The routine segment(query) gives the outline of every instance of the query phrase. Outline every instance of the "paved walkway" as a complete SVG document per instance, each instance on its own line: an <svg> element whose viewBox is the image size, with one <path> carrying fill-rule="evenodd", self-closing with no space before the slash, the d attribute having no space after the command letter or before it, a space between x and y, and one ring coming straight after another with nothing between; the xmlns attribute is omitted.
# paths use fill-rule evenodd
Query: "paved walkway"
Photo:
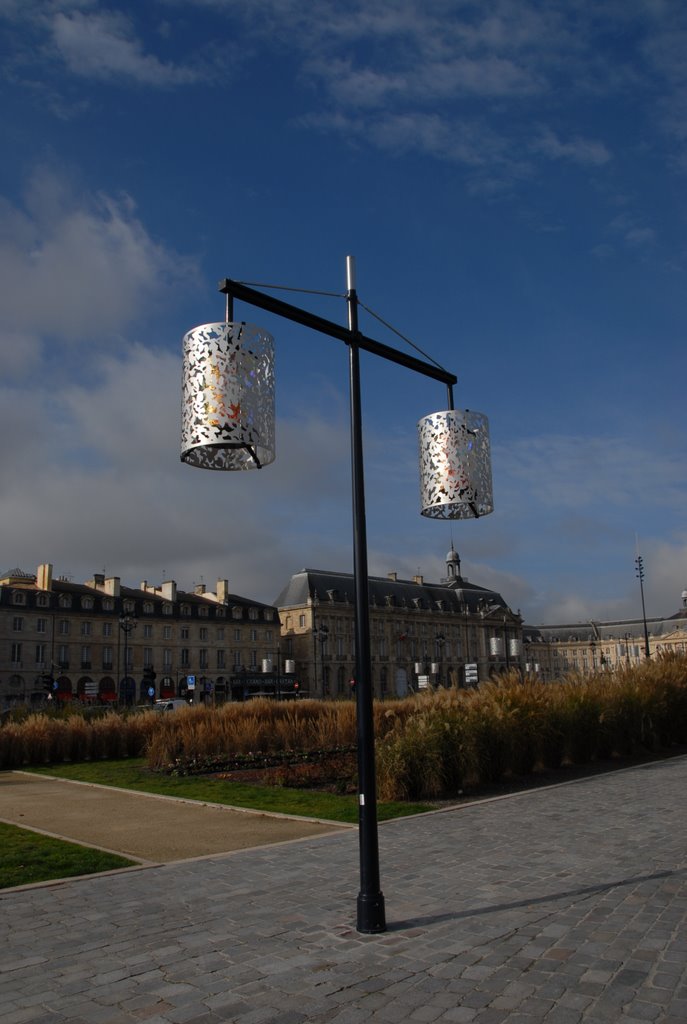
<svg viewBox="0 0 687 1024"><path fill-rule="evenodd" d="M386 897L388 932L375 936L358 935L354 927L358 877L358 836L348 832L197 860L0 894L0 1012L3 1023L175 1024L275 1024L434 1021L483 1024L685 1024L687 1017L687 820L684 811L687 784L686 757L380 826L382 885Z"/></svg>

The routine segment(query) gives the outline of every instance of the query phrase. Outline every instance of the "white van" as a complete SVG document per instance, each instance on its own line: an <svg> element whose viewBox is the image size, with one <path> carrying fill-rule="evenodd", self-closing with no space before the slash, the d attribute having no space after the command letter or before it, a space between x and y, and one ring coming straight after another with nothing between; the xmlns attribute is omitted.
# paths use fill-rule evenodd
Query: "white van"
<svg viewBox="0 0 687 1024"><path fill-rule="evenodd" d="M156 700L153 709L162 712L170 712L184 708L188 708L190 705L185 699L165 699L163 700Z"/></svg>

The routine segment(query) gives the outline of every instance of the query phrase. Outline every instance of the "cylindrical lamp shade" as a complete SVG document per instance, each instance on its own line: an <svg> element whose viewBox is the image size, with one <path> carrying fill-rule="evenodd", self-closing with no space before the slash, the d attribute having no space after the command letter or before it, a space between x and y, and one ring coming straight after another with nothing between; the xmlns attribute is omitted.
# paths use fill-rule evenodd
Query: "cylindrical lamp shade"
<svg viewBox="0 0 687 1024"><path fill-rule="evenodd" d="M255 325L236 322L201 324L183 337L183 378L181 459L190 465L211 470L237 470L259 468L275 460L274 426L274 357L272 336Z"/></svg>
<svg viewBox="0 0 687 1024"><path fill-rule="evenodd" d="M508 643L509 645L509 655L514 658L520 658L521 648L520 641L517 639L510 639Z"/></svg>
<svg viewBox="0 0 687 1024"><path fill-rule="evenodd" d="M262 673L272 673L273 665L271 659L262 659Z"/></svg>
<svg viewBox="0 0 687 1024"><path fill-rule="evenodd" d="M490 655L492 656L499 657L503 655L504 648L503 639L500 637L491 637L489 640Z"/></svg>
<svg viewBox="0 0 687 1024"><path fill-rule="evenodd" d="M287 659L285 662L285 674L291 674L295 673L295 660Z"/></svg>
<svg viewBox="0 0 687 1024"><path fill-rule="evenodd" d="M476 518L493 512L492 482L488 418L482 414L468 410L449 410L432 414L421 419L418 424L420 466L421 514L429 518L450 519Z"/></svg>

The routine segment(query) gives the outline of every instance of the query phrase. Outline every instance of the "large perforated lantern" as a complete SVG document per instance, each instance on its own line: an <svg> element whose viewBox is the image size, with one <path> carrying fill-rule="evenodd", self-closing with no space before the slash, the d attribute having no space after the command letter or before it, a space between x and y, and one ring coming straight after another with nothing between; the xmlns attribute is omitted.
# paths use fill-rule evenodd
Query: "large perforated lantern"
<svg viewBox="0 0 687 1024"><path fill-rule="evenodd" d="M224 322L201 325L186 333L183 339L182 422L181 459L190 465L212 470L237 470L259 468L275 460L274 424L274 357L272 336L257 326L241 322Z"/></svg>
<svg viewBox="0 0 687 1024"><path fill-rule="evenodd" d="M467 410L449 410L428 415L418 422L421 502L421 514L427 517L441 519L477 518L493 511L492 481L488 419L483 414Z"/></svg>

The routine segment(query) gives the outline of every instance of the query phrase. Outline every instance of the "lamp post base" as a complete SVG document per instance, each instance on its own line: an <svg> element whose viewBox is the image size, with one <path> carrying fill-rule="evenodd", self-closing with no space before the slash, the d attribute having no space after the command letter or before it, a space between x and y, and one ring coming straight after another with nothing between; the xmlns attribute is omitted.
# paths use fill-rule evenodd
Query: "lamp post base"
<svg viewBox="0 0 687 1024"><path fill-rule="evenodd" d="M386 931L384 895L380 892L373 895L359 893L357 904L357 931L366 934L380 933Z"/></svg>

